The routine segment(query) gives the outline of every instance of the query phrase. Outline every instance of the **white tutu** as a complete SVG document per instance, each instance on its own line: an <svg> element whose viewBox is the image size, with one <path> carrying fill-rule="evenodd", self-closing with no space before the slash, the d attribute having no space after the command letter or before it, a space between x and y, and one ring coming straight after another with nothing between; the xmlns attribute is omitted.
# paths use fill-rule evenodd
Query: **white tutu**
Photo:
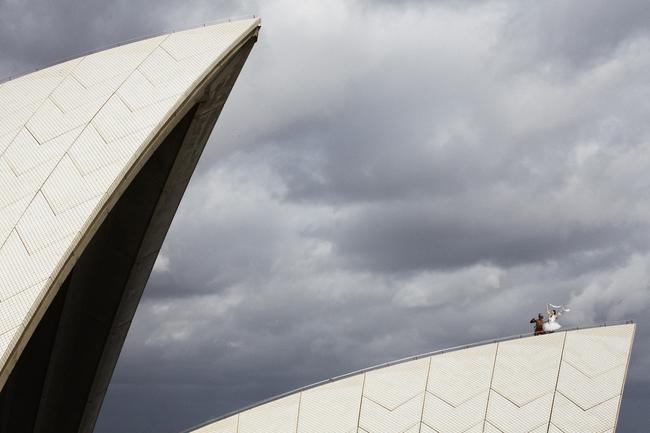
<svg viewBox="0 0 650 433"><path fill-rule="evenodd" d="M559 323L554 320L550 320L550 321L544 323L543 326L543 330L546 332L553 332L558 330L562 327Z"/></svg>

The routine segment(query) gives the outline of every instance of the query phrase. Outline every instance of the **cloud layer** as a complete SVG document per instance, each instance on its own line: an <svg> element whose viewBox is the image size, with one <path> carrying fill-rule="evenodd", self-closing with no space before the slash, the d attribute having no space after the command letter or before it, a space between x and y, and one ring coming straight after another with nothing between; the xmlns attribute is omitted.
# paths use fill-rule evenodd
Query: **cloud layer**
<svg viewBox="0 0 650 433"><path fill-rule="evenodd" d="M113 2L17 2L0 0L0 76L14 74L126 39L200 24L206 19L251 14L263 16L262 34L227 104L176 217L133 324L98 423L97 432L174 432L241 406L296 387L379 362L464 343L528 331L528 319L548 302L571 304L573 312L563 318L566 325L633 319L640 323L618 432L642 432L650 404L650 333L642 321L650 312L650 177L647 173L650 162L650 9L644 1L606 2L551 1L437 2L306 1L244 2Z"/></svg>

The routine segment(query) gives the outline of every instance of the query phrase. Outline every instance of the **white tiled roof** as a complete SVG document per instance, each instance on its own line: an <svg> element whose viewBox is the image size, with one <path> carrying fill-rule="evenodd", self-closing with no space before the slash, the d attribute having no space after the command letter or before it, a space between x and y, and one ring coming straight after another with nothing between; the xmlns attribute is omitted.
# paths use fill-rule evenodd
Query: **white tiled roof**
<svg viewBox="0 0 650 433"><path fill-rule="evenodd" d="M307 388L192 430L197 433L399 433L610 433L615 431L635 327L632 323L519 338L436 354L347 376L322 385Z"/></svg>
<svg viewBox="0 0 650 433"><path fill-rule="evenodd" d="M0 84L0 374L0 389L20 349L21 335L36 313L40 312L82 250L87 232L92 229L131 172L136 171L158 143L157 139L167 122L188 106L197 88L215 67L246 37L259 26L259 19L249 19L223 23L146 39L62 63Z"/></svg>

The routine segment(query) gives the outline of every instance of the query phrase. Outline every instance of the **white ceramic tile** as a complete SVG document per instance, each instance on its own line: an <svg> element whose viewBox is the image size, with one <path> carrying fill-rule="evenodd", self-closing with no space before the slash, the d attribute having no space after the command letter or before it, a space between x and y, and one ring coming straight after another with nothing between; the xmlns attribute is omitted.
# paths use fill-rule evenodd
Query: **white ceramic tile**
<svg viewBox="0 0 650 433"><path fill-rule="evenodd" d="M174 97L160 101L135 112L128 107L119 96L114 95L99 112L92 123L103 138L109 143L139 131L145 130L149 131L153 130L154 126L161 124L165 116L178 100L178 98Z"/></svg>
<svg viewBox="0 0 650 433"><path fill-rule="evenodd" d="M0 118L4 118L9 115L27 107L36 107L46 99L61 83L79 61L80 60L76 59L44 69L35 72L5 83L0 89Z"/></svg>
<svg viewBox="0 0 650 433"><path fill-rule="evenodd" d="M42 164L54 159L60 159L73 142L81 132L82 128L79 127L41 144L34 139L32 134L27 129L23 128L17 136L5 154L5 159L15 173L20 175Z"/></svg>
<svg viewBox="0 0 650 433"><path fill-rule="evenodd" d="M3 187L2 194L0 194L0 215L5 207L27 197L32 197L47 178L57 162L54 158L20 175L15 173L4 157L0 158L0 183Z"/></svg>
<svg viewBox="0 0 650 433"><path fill-rule="evenodd" d="M212 423L196 430L193 432L200 433L237 433L238 423L238 415L235 415L214 423Z"/></svg>
<svg viewBox="0 0 650 433"><path fill-rule="evenodd" d="M117 92L121 99L131 111L136 112L166 99L179 96L184 93L188 86L193 82L196 77L185 74L176 79L170 80L162 84L155 86L141 73L136 70L125 82Z"/></svg>
<svg viewBox="0 0 650 433"><path fill-rule="evenodd" d="M0 250L0 273L3 277L0 281L0 300L6 299L49 278L67 248L71 238L65 238L51 245L46 249L41 249L36 253L30 255L14 229Z"/></svg>
<svg viewBox="0 0 650 433"><path fill-rule="evenodd" d="M584 410L558 392L555 399L552 417L552 423L565 433L603 432L614 427L619 404L619 397L612 398L592 407L588 410Z"/></svg>
<svg viewBox="0 0 650 433"><path fill-rule="evenodd" d="M50 98L64 113L68 112L92 103L96 104L99 100L103 104L113 94L133 71L127 71L118 74L106 80L96 84L90 87L86 87L73 75L68 76L57 88L52 94Z"/></svg>
<svg viewBox="0 0 650 433"><path fill-rule="evenodd" d="M364 375L358 375L321 386L302 392L298 429L298 433L320 433L324 432L335 433L348 433L356 431L358 419Z"/></svg>
<svg viewBox="0 0 650 433"><path fill-rule="evenodd" d="M0 136L4 136L8 134L15 133L26 124L26 123L42 104L42 101L38 101L24 106L8 114L3 114L0 118Z"/></svg>
<svg viewBox="0 0 650 433"><path fill-rule="evenodd" d="M39 143L44 143L70 131L86 124L94 117L105 101L99 100L94 101L75 109L64 113L49 97L39 108L31 119L27 122L26 126Z"/></svg>
<svg viewBox="0 0 650 433"><path fill-rule="evenodd" d="M504 433L496 427L490 423L488 422L486 422L484 426L483 432L486 433Z"/></svg>
<svg viewBox="0 0 650 433"><path fill-rule="evenodd" d="M494 355L496 351L493 344L431 356L429 375L429 387L434 383L442 383L440 394L451 393L455 381L469 399L464 399L453 396L445 401L429 392L417 393L423 361L427 363L428 358L369 371L364 382L359 382L363 375L354 376L343 381L325 384L302 393L298 420L299 432L322 433L343 432L355 432L354 415L358 407L359 386L365 387L359 415L358 433L403 433L407 432L432 433L542 433L546 432L565 433L592 432L613 433L619 400L618 396L607 398L607 392L596 385L586 384L600 401L586 409L575 404L561 392L555 393L554 388L538 397L520 404L495 390L488 391L484 378L495 362L506 373L519 377L536 376L554 366L556 379L559 365L555 360L559 342L563 341L564 333L539 337L530 337L502 343L506 348L499 347L498 351L503 357L500 362ZM609 330L603 333L593 332L597 336L590 340L596 350L611 350L610 338L617 335L626 337L625 343L629 348L634 325L626 325L627 329ZM258 423L274 419L272 408L265 405L255 409ZM560 375L560 382L581 386L584 379ZM615 343L615 352L626 351L625 345ZM415 395L395 407L395 403L415 393ZM539 358L540 350L545 350L549 356ZM246 411L239 416L251 419Z"/></svg>
<svg viewBox="0 0 650 433"><path fill-rule="evenodd" d="M596 376L618 366L625 365L627 361L633 332L633 327L629 325L614 326L593 328L571 332L567 335L566 347L564 352L563 361L571 364L588 376Z"/></svg>
<svg viewBox="0 0 650 433"><path fill-rule="evenodd" d="M72 159L76 167L82 175L86 175L109 165L119 162L124 164L135 155L139 154L139 150L142 146L149 134L149 130L142 130L108 143L106 142L92 125L89 125L82 136L74 143L68 152L69 157Z"/></svg>
<svg viewBox="0 0 650 433"><path fill-rule="evenodd" d="M417 396L423 395L426 386L427 374L429 366L429 358L419 359L371 371L366 374L366 379L364 387L364 396L385 407L390 410L394 409Z"/></svg>
<svg viewBox="0 0 650 433"><path fill-rule="evenodd" d="M178 102L184 100L193 92L192 83L205 74L224 53L221 49L249 30L253 22L206 27L172 38L168 47L181 61L172 58L160 45L169 35L149 39L103 51L26 75L0 85L0 250L0 325L6 332L0 331L0 370L5 366L8 341L24 329L38 300L49 288L57 267L68 259L84 229L95 216L96 206L109 193L117 178L129 169L128 165L151 145L150 140L170 117ZM255 431L284 431L281 402L249 412L248 423L239 429ZM227 432L229 428L225 419L218 431Z"/></svg>
<svg viewBox="0 0 650 433"><path fill-rule="evenodd" d="M504 433L517 433L530 432L541 426L546 427L550 418L550 414L553 398L553 394L547 394L520 407L513 402L491 390L489 401L487 415L486 419L492 424Z"/></svg>
<svg viewBox="0 0 650 433"><path fill-rule="evenodd" d="M40 283L27 288L0 302L0 334L4 334L15 328L19 327L22 323L33 303L41 293L44 283Z"/></svg>
<svg viewBox="0 0 650 433"><path fill-rule="evenodd" d="M424 394L422 393L406 401L394 408L390 409L373 400L364 397L362 402L359 422L359 426L370 433L400 433L419 425L421 420L422 409Z"/></svg>
<svg viewBox="0 0 650 433"><path fill-rule="evenodd" d="M420 427L420 433L440 433L425 424L422 424ZM482 430L481 431L482 433Z"/></svg>
<svg viewBox="0 0 650 433"><path fill-rule="evenodd" d="M4 361L4 360L8 354L9 346L12 338L15 332L15 330L11 330L3 334L0 334L0 362Z"/></svg>
<svg viewBox="0 0 650 433"><path fill-rule="evenodd" d="M16 224L27 208L32 199L32 196L27 196L0 209L0 245L2 245L16 225Z"/></svg>
<svg viewBox="0 0 650 433"><path fill-rule="evenodd" d="M555 333L528 338L517 339L499 343L494 373L492 381L492 388L521 407L529 402L554 391L558 375L564 337L564 333Z"/></svg>
<svg viewBox="0 0 650 433"><path fill-rule="evenodd" d="M90 200L95 199L105 194L109 187L116 179L122 167L122 164L114 164L106 166L87 175L83 176L75 166L71 158L66 155L62 159L41 189L48 203L53 209L54 213L59 214Z"/></svg>
<svg viewBox="0 0 650 433"><path fill-rule="evenodd" d="M295 433L296 429L300 394L294 394L252 409L240 414L238 433Z"/></svg>
<svg viewBox="0 0 650 433"><path fill-rule="evenodd" d="M496 343L447 353L431 357L431 362L428 381L427 391L453 406L457 406L479 394L483 393L489 389L496 352Z"/></svg>
<svg viewBox="0 0 650 433"><path fill-rule="evenodd" d="M244 33L255 25L256 19L234 21L230 23L223 23L175 33L165 40L161 45L174 59L179 60L208 51L216 53L223 52L232 44Z"/></svg>
<svg viewBox="0 0 650 433"><path fill-rule="evenodd" d="M558 391L565 395L568 398L583 409L586 410L610 398L620 395L625 377L626 370L626 366L622 365L592 377L587 376L568 363L563 362L557 387Z"/></svg>
<svg viewBox="0 0 650 433"><path fill-rule="evenodd" d="M486 411L488 389L465 401L457 406L453 406L446 402L431 394L427 393L425 403L422 419L423 422L440 432L451 433L462 433L466 432L473 427L478 425L482 426Z"/></svg>
<svg viewBox="0 0 650 433"><path fill-rule="evenodd" d="M18 134L19 130L15 130L0 136L0 154L3 154Z"/></svg>
<svg viewBox="0 0 650 433"><path fill-rule="evenodd" d="M58 214L54 213L42 193L38 193L27 209L25 213L16 227L17 232L31 255L46 247L63 239L76 235L94 209L98 199L85 201L79 205L66 210Z"/></svg>
<svg viewBox="0 0 650 433"><path fill-rule="evenodd" d="M144 40L103 51L86 56L74 69L72 72L77 80L84 86L88 88L113 78L123 73L133 71L167 36L158 37Z"/></svg>

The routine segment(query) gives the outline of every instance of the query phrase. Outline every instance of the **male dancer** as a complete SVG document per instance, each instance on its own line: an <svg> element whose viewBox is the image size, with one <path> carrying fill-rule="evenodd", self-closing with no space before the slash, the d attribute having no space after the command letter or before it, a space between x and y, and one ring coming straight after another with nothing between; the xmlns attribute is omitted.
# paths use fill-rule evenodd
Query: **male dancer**
<svg viewBox="0 0 650 433"><path fill-rule="evenodd" d="M538 315L537 319L533 318L530 321L531 325L533 323L535 324L534 335L541 335L545 334L545 332L543 328L545 323L544 316L540 313L538 313Z"/></svg>

